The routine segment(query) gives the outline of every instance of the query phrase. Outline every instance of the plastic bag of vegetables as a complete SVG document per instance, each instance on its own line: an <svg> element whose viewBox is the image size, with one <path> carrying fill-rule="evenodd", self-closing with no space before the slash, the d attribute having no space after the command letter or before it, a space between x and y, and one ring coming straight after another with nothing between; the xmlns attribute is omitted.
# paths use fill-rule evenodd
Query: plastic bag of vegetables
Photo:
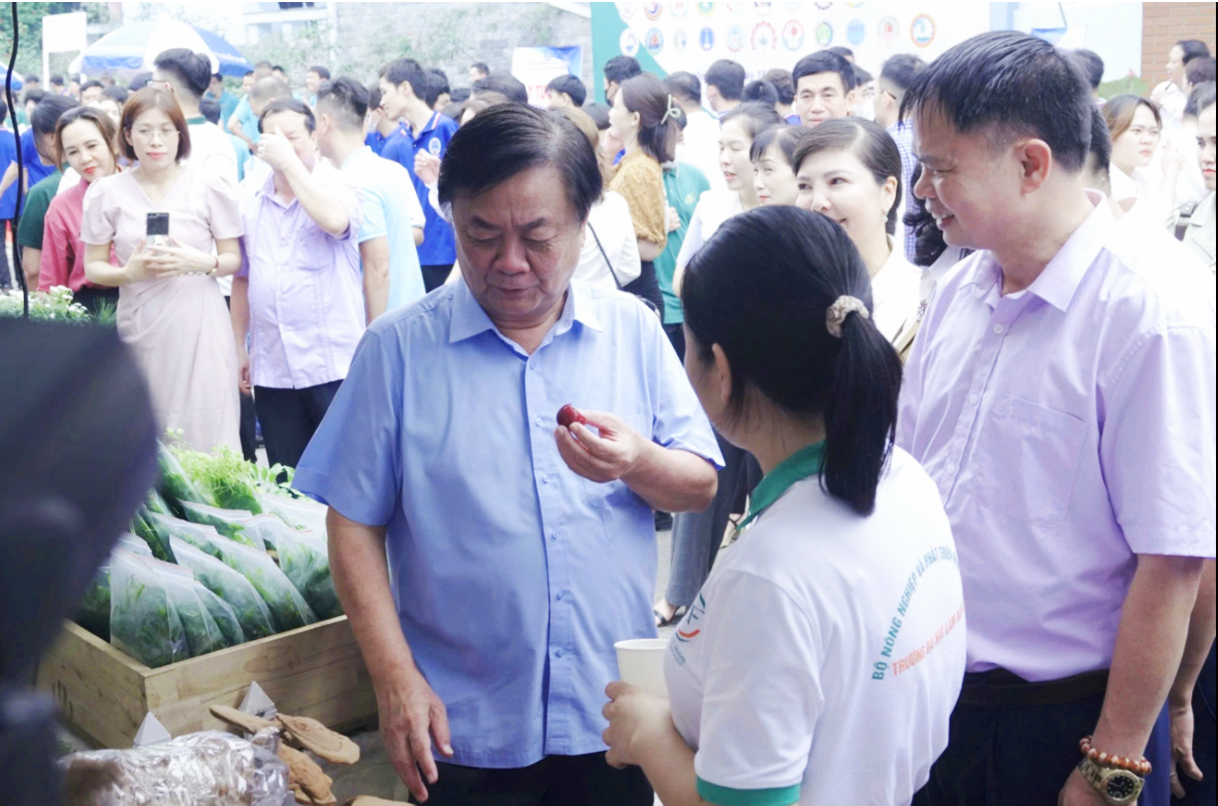
<svg viewBox="0 0 1218 806"><path fill-rule="evenodd" d="M111 605L110 582L110 562L108 557L102 564L87 588L82 599L80 607L74 621L106 642L110 640L110 617ZM152 557L152 553L146 542L140 538L130 533L121 533L115 546L116 549L124 549L140 556Z"/></svg>
<svg viewBox="0 0 1218 806"><path fill-rule="evenodd" d="M186 635L191 657L197 657L229 646L224 635L200 597L201 586L197 584L191 571L180 566L153 560L144 561L153 565L160 576L168 595L172 600L177 611Z"/></svg>
<svg viewBox="0 0 1218 806"><path fill-rule="evenodd" d="M210 454L175 446L172 450L181 465L196 485L212 498L215 505L223 508L248 511L254 514L260 514L262 510L256 498L258 467L244 460L243 456L226 446L221 446Z"/></svg>
<svg viewBox="0 0 1218 806"><path fill-rule="evenodd" d="M240 510L230 510L189 502L181 502L185 519L194 523L213 526L220 534L233 540L259 550L264 550L264 544L245 533L244 522L252 518L252 512Z"/></svg>
<svg viewBox="0 0 1218 806"><path fill-rule="evenodd" d="M223 637L225 646L234 646L245 642L244 632L234 608L217 595L196 580L196 592L200 600L217 625Z"/></svg>
<svg viewBox="0 0 1218 806"><path fill-rule="evenodd" d="M231 606L239 623L245 640L254 640L274 634L276 630L271 612L263 599L246 577L223 562L190 542L177 537L170 537L170 542L180 564L194 573L196 580L211 592ZM209 546L218 554L218 549L208 541Z"/></svg>
<svg viewBox="0 0 1218 806"><path fill-rule="evenodd" d="M157 512L163 514L172 514L168 504L156 489L151 489L148 494L146 502L144 506L148 511Z"/></svg>
<svg viewBox="0 0 1218 806"><path fill-rule="evenodd" d="M288 526L277 515L262 515L245 522L246 533L257 537L271 550L275 552L281 569L297 588L320 619L332 618L343 614L332 579L324 535L320 538L310 531L297 531Z"/></svg>
<svg viewBox="0 0 1218 806"><path fill-rule="evenodd" d="M159 560L172 563L176 561L174 556L165 536L157 526L157 519L164 518L172 518L172 516L154 512L145 508L141 508L132 519L132 529L134 533L144 540L155 558Z"/></svg>
<svg viewBox="0 0 1218 806"><path fill-rule="evenodd" d="M220 535L213 526L193 523L168 515L145 512L144 519L148 527L156 533L159 539L166 541L169 551L173 552L171 538L185 539L192 545L202 548L210 546L209 539Z"/></svg>
<svg viewBox="0 0 1218 806"><path fill-rule="evenodd" d="M173 599L169 594L161 575L150 565L151 561L123 549L115 549L110 560L110 644L153 669L191 657L188 640Z"/></svg>
<svg viewBox="0 0 1218 806"><path fill-rule="evenodd" d="M264 512L277 514L288 525L294 529L311 531L324 540L327 534L326 523L327 507L308 498L289 498L285 496L259 492L258 500Z"/></svg>
<svg viewBox="0 0 1218 806"><path fill-rule="evenodd" d="M157 441L157 456L161 474L159 489L172 513L181 516L180 504L185 501L207 504L211 504L215 502L204 494L183 469L180 463L167 446L163 442Z"/></svg>

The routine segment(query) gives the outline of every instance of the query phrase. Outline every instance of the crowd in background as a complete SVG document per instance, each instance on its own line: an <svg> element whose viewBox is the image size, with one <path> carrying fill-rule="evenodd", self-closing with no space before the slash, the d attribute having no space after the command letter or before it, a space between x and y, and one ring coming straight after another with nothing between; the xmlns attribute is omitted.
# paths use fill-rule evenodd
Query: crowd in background
<svg viewBox="0 0 1218 806"><path fill-rule="evenodd" d="M234 93L203 55L174 48L122 88L111 79L40 83L31 75L10 135L0 124L0 219L13 231L24 278L0 272L0 286L68 287L91 312L110 312L145 373L159 421L200 451L226 446L253 461L261 439L270 463L305 467L304 479L357 525L410 522L412 511L357 502L367 492L326 478L324 456L361 478L403 484L402 453L364 474L341 440L397 440L410 416L449 434L453 412L481 393L436 357L486 324L525 346L486 295L526 294L525 286L477 286L506 253L512 208L543 204L528 172L540 164L592 162L557 176L549 195L579 199L574 246L539 218L523 249L569 254L578 303L557 302L552 327L600 328L624 315L604 307L626 291L648 316L630 356L596 354L625 397L636 379L616 376L619 359L647 369L637 394L672 396L656 408L615 410L647 439L702 463L668 469L713 495L627 484L645 499L648 527L673 528L672 575L645 628L696 625L716 592L737 616L708 623L746 659L684 645L693 666L669 673L673 719L697 771L697 795L713 803L861 802L875 787L820 784L814 765L849 778L841 750L899 753L877 737L889 727L851 724L888 700L836 699L821 688L852 687L879 668L850 665L876 647L825 650L822 627L845 615L760 553L709 580L721 545L801 479L823 472L825 495L877 529L907 530L910 543L961 568L935 592L952 628L969 606L967 676L963 634L918 671L917 705L898 726L918 748L895 773L890 756L860 775L882 783L878 802L907 802L937 772L915 803L954 803L1023 786L1048 775L1065 786L1083 732L1119 747L1117 768L1146 780L1142 803L1160 803L1193 772L1193 685L1209 663L1195 723L1213 735L1213 275L1215 268L1215 61L1203 43L1186 39L1171 48L1166 79L1149 96L1098 97L1104 66L1096 54L995 37L969 40L932 64L902 53L867 72L848 48L829 48L751 78L732 60L659 78L625 55L605 64L603 105L571 74L549 82L546 112L529 112L523 83L482 63L470 66L468 91L408 57L388 62L370 85L314 65L294 89L282 69L260 62ZM608 711L610 754L680 802L689 788L618 742L650 717L618 688ZM1120 611L1150 586L1163 593L1152 612L1173 668L1140 661ZM496 755L467 736L445 769L531 767L537 752ZM565 740L526 735L550 756L601 745L599 710ZM804 451L777 451L735 414L769 414ZM394 757L416 793L435 780L431 755L413 747ZM764 702L712 676L716 665L772 694L797 678L807 691ZM423 435L410 456L445 478L463 469ZM796 515L814 532L847 529L819 498ZM753 618L795 630L795 649L759 645ZM709 725L757 744L706 738L713 692L739 700ZM521 475L493 458L475 473L492 485ZM860 555L838 569L878 600ZM639 804L651 795L645 779L605 788ZM803 299L828 320L792 323L788 299ZM1187 783L1195 802L1213 801L1213 745L1203 786ZM550 336L542 333L513 367L535 369ZM486 674L449 687L475 699L496 681ZM336 582L359 633L361 613L336 561ZM1200 567L1158 566L1143 558L1210 561L1199 599ZM534 459L542 521L557 510ZM827 720L847 737L832 753L818 736ZM15 149L25 156L24 199L17 214ZM427 607L404 629L427 647ZM698 394L668 385L682 360ZM619 505L599 487L588 493L593 510ZM495 377L471 346L470 377ZM1022 79L995 72L1001 58L1019 61ZM467 703L466 724L487 727L489 717ZM968 137L992 126L989 156ZM765 256L771 273L731 274ZM573 470L572 447L559 430L557 451ZM430 605L470 606L442 590ZM539 445L518 440L502 450L527 455ZM824 674L783 678L802 663ZM739 791L775 793L770 800L739 799ZM825 560L796 552L795 568ZM840 367L816 363L841 349ZM537 524L555 542L560 526ZM1088 788L1063 798L1084 804Z"/></svg>

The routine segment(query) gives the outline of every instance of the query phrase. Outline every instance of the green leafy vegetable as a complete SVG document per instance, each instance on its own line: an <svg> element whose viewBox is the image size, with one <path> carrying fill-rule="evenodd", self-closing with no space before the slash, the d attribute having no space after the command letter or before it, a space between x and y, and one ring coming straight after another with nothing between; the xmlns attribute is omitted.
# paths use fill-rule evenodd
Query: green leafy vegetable
<svg viewBox="0 0 1218 806"><path fill-rule="evenodd" d="M204 504L214 504L214 500L207 497L187 474L176 457L163 442L158 441L157 455L161 473L160 491L174 514L181 515L180 505L183 501Z"/></svg>
<svg viewBox="0 0 1218 806"><path fill-rule="evenodd" d="M253 516L249 511L223 509L190 502L182 502L181 506L186 520L199 524L211 525L221 534L235 541L259 550L264 550L262 542L246 534L244 523Z"/></svg>
<svg viewBox="0 0 1218 806"><path fill-rule="evenodd" d="M132 521L132 530L145 541L156 559L166 562L176 562L166 538L155 526L155 519L172 517L141 508Z"/></svg>
<svg viewBox="0 0 1218 806"><path fill-rule="evenodd" d="M196 592L202 602L216 623L223 635L225 646L233 646L243 643L245 639L244 632L234 608L220 597L205 587L200 585Z"/></svg>
<svg viewBox="0 0 1218 806"><path fill-rule="evenodd" d="M271 612L264 600L246 577L217 558L220 548L209 539L204 540L197 533L194 538L206 544L210 550L202 549L199 544L188 538L171 537L170 542L180 564L194 573L197 581L232 607L242 630L245 640L254 640L274 634L276 630ZM212 531L212 537L221 538Z"/></svg>
<svg viewBox="0 0 1218 806"><path fill-rule="evenodd" d="M97 573L86 589L85 593L74 621L82 627L105 641L110 641L110 619L111 603L109 566L107 562Z"/></svg>
<svg viewBox="0 0 1218 806"><path fill-rule="evenodd" d="M245 522L246 533L255 536L276 552L280 568L296 587L320 619L332 618L344 614L332 580L324 533L320 538L312 532L301 532L290 527L275 515L262 515Z"/></svg>
<svg viewBox="0 0 1218 806"><path fill-rule="evenodd" d="M154 668L190 658L190 651L185 631L172 599L168 594L160 575L149 564L150 560L120 549L113 553L110 564L110 588L111 596L110 641L113 646L148 666Z"/></svg>
<svg viewBox="0 0 1218 806"><path fill-rule="evenodd" d="M156 569L162 583L177 612L187 639L191 657L197 657L228 646L219 627L199 596L200 587L195 581L191 572L187 569L167 564L157 564Z"/></svg>

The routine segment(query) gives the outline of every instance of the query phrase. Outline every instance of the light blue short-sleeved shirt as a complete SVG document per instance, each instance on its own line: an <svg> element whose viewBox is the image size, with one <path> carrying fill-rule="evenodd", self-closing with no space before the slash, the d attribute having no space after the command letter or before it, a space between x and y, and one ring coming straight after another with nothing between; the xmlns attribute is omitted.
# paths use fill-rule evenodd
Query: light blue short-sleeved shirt
<svg viewBox="0 0 1218 806"><path fill-rule="evenodd" d="M424 296L426 292L413 234L411 208L419 205L409 172L397 163L378 156L367 145L349 156L342 166L342 173L347 182L358 190L363 200L364 220L359 236L359 243L387 236L390 256L390 284L387 311L410 304Z"/></svg>
<svg viewBox="0 0 1218 806"><path fill-rule="evenodd" d="M613 412L664 447L686 450L722 464L711 427L657 318L629 294L572 284L561 318L531 357L500 333L462 281L374 320L357 350L348 375L297 468L294 485L358 523L387 526L387 550L392 586L402 628L420 669L447 708L457 765L517 769L549 756L602 752L604 686L618 677L614 641L656 635L651 605L656 569L653 513L645 502L622 482L599 484L575 475L561 458L553 434L562 405Z"/></svg>

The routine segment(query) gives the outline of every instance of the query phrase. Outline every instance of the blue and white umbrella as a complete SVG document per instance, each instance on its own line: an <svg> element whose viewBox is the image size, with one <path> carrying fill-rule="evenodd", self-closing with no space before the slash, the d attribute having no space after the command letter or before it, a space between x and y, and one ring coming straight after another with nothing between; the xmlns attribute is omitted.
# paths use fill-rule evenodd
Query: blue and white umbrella
<svg viewBox="0 0 1218 806"><path fill-rule="evenodd" d="M95 75L107 72L127 77L143 71L151 71L156 55L172 48L187 48L194 52L206 55L211 59L213 73L237 77L242 76L253 67L236 48L218 35L173 19L132 23L110 33L88 47L69 65L69 72Z"/></svg>

